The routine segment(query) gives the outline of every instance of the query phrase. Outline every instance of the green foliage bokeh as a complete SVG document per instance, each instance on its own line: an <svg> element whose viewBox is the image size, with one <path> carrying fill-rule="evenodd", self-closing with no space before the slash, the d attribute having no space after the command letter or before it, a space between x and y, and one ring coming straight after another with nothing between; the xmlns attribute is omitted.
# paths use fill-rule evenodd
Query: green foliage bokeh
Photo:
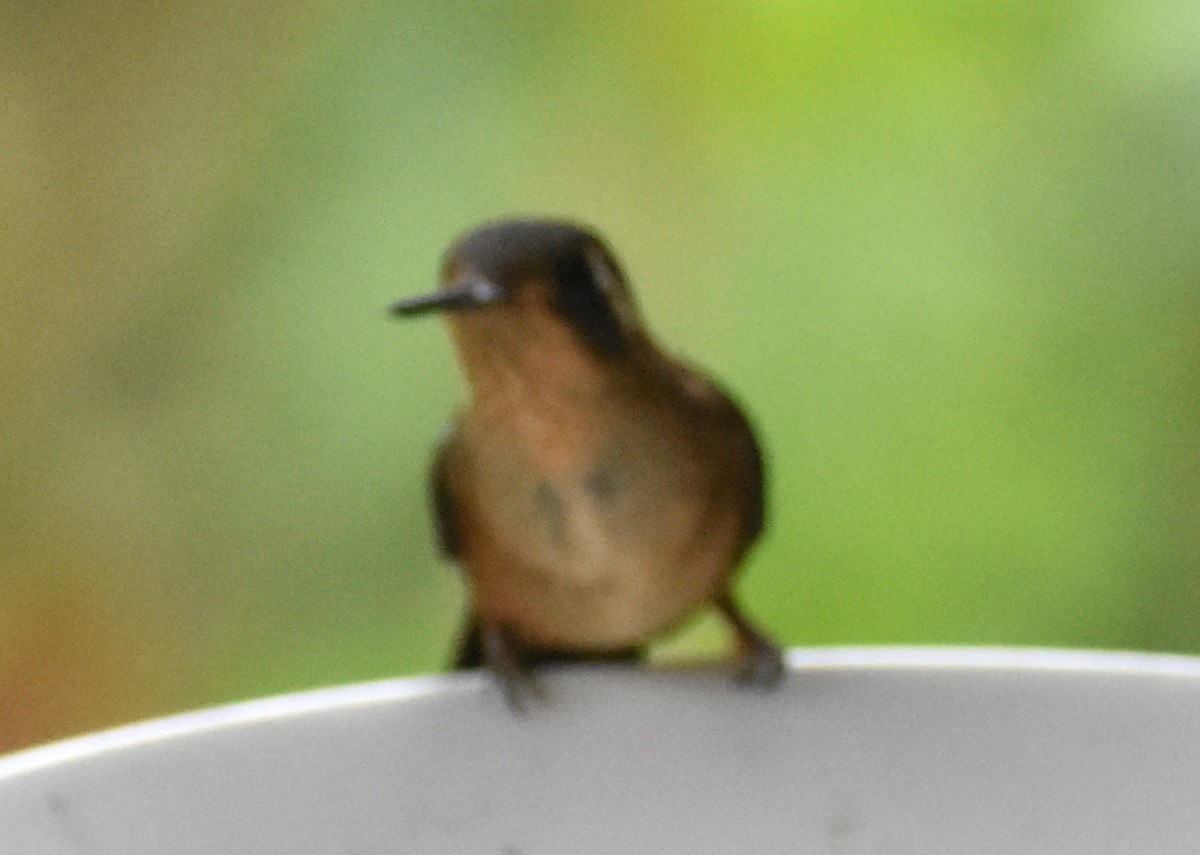
<svg viewBox="0 0 1200 855"><path fill-rule="evenodd" d="M874 643L1026 644L1200 651L1200 14L1187 2L959 2L414 3L177 5L130 2L0 6L0 241L6 268L0 367L0 749L139 717L254 695L441 668L459 620L461 586L434 556L423 501L427 450L464 392L441 325L392 322L383 309L393 299L431 288L444 245L482 220L519 213L567 216L595 224L619 252L658 338L726 381L756 418L771 456L771 526L740 585L749 609L787 645ZM720 632L704 623L675 647L713 649Z"/></svg>

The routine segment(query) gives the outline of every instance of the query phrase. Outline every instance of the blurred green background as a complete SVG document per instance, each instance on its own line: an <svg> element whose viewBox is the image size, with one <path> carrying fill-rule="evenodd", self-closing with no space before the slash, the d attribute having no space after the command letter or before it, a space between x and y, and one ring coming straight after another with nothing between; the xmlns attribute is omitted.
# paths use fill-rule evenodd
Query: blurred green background
<svg viewBox="0 0 1200 855"><path fill-rule="evenodd" d="M595 224L617 249L659 337L733 386L758 422L772 458L772 524L740 586L750 611L788 645L880 643L1013 644L1200 650L1200 6L1186 0L934 2L452 2L189 4L82 0L0 4L0 248L4 283L0 350L0 750L170 711L307 687L440 669L456 630L462 595L456 577L435 559L423 504L426 453L463 391L444 329L437 322L397 324L383 312L390 300L432 287L443 247L481 220L514 213L566 215ZM723 635L711 619L675 642L674 652L716 651Z"/></svg>

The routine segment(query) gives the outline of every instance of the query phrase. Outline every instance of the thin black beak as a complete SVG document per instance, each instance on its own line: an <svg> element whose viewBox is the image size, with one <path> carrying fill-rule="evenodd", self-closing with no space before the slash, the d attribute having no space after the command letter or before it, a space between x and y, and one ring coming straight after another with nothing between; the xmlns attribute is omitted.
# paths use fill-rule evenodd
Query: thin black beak
<svg viewBox="0 0 1200 855"><path fill-rule="evenodd" d="M395 316L410 316L439 311L455 311L486 306L503 301L507 295L504 289L487 280L481 279L472 279L428 294L400 300L390 306L389 311Z"/></svg>

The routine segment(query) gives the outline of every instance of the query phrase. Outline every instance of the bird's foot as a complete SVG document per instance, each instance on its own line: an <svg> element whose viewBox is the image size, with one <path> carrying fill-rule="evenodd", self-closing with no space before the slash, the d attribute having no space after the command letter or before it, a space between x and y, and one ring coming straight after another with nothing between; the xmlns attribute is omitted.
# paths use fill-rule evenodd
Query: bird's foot
<svg viewBox="0 0 1200 855"><path fill-rule="evenodd" d="M781 648L758 629L747 619L728 592L717 599L716 606L729 622L735 634L739 651L736 657L735 681L739 686L768 691L778 685L786 671L785 657Z"/></svg>
<svg viewBox="0 0 1200 855"><path fill-rule="evenodd" d="M770 690L777 686L785 672L785 659L782 650L772 642L759 638L755 643L746 645L740 652L737 658L734 679L739 686L761 690Z"/></svg>
<svg viewBox="0 0 1200 855"><path fill-rule="evenodd" d="M481 629L484 666L494 678L501 689L507 706L515 714L521 715L534 705L545 701L546 697L543 687L534 675L518 649L518 643L504 628L493 625L484 625Z"/></svg>
<svg viewBox="0 0 1200 855"><path fill-rule="evenodd" d="M502 691L506 705L515 715L522 715L535 706L545 702L546 693L541 683L531 672L523 668L515 670L496 668L490 668L491 673Z"/></svg>

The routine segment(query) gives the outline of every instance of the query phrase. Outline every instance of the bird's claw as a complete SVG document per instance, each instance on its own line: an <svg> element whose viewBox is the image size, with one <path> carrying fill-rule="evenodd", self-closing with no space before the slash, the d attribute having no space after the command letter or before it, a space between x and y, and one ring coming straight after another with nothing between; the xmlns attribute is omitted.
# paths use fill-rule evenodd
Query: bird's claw
<svg viewBox="0 0 1200 855"><path fill-rule="evenodd" d="M747 688L759 690L770 690L777 686L785 673L785 660L781 649L772 643L761 641L747 647L739 656L734 674L734 680L737 685Z"/></svg>
<svg viewBox="0 0 1200 855"><path fill-rule="evenodd" d="M528 670L522 667L513 668L492 666L489 670L502 691L506 705L515 715L522 715L535 705L545 702L546 694L541 682Z"/></svg>
<svg viewBox="0 0 1200 855"><path fill-rule="evenodd" d="M735 681L738 685L761 690L770 690L779 684L786 670L785 658L782 649L772 641L747 619L729 592L725 592L716 599L716 606L729 622L736 636L739 649L735 674Z"/></svg>
<svg viewBox="0 0 1200 855"><path fill-rule="evenodd" d="M530 669L530 664L522 655L518 641L505 629L497 624L486 623L481 626L481 634L484 666L494 678L501 689L507 706L515 714L522 714L535 704L545 701L545 691Z"/></svg>

